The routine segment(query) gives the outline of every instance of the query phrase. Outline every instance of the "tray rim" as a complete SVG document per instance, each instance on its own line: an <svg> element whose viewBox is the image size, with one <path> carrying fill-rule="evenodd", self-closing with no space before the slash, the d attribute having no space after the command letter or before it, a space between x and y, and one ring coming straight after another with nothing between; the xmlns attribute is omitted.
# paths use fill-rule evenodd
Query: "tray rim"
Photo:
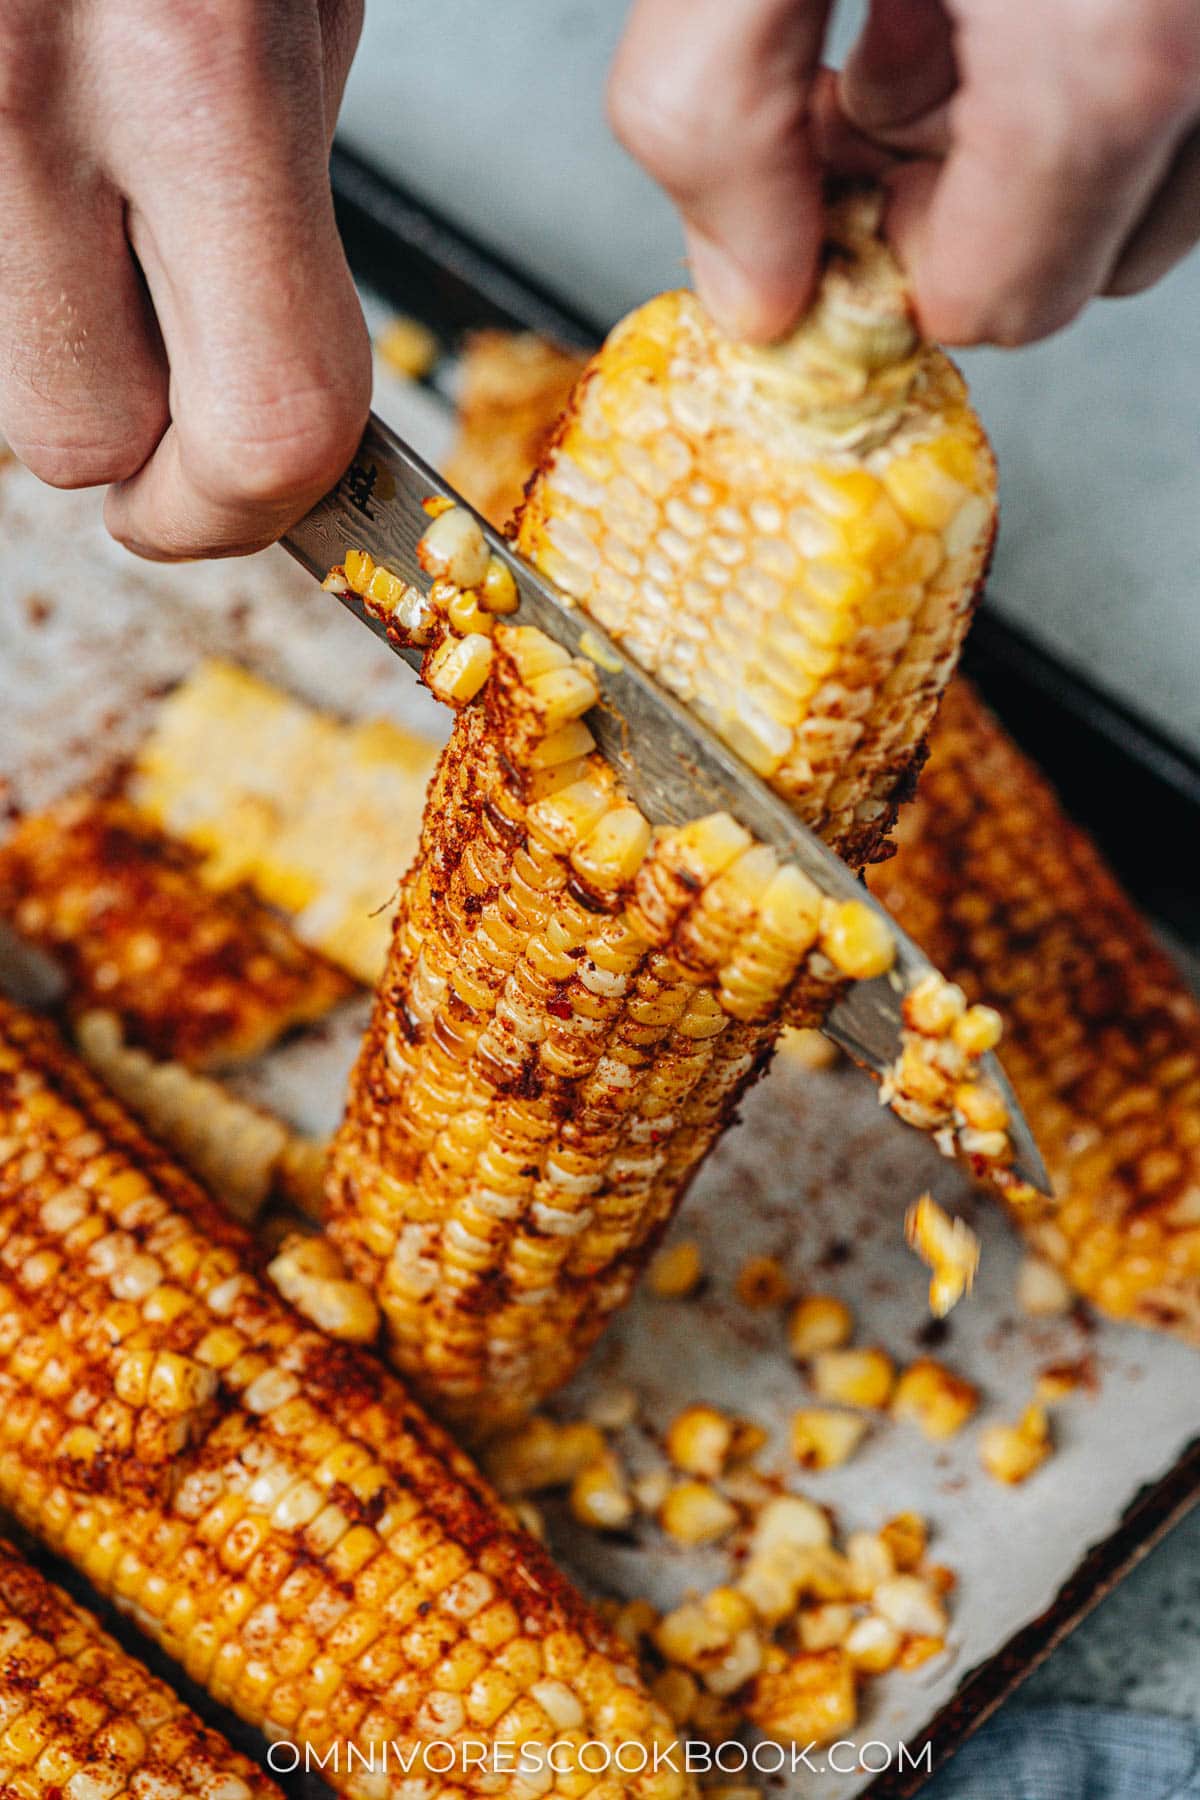
<svg viewBox="0 0 1200 1800"><path fill-rule="evenodd" d="M466 331L493 325L537 331L573 348L592 349L604 334L604 322L588 318L459 227L435 207L340 141L335 141L330 162L335 204L351 268L387 299L422 319L449 351ZM1002 1646L967 1672L908 1749L916 1762L930 1745L930 1769L892 1767L860 1790L860 1800L910 1800L1051 1653L1200 1501L1200 1435L1164 1474L1133 1495L1112 1533L1088 1547L1041 1614L1013 1633ZM995 704L977 665L991 665L1087 741L1080 758L1089 762L1096 746L1155 798L1200 822L1200 759L1122 702L1070 669L1009 620L985 605L973 628L974 649L967 671ZM1010 708L996 707L1020 742L1023 733ZM450 296L448 311L438 311L438 299Z"/></svg>

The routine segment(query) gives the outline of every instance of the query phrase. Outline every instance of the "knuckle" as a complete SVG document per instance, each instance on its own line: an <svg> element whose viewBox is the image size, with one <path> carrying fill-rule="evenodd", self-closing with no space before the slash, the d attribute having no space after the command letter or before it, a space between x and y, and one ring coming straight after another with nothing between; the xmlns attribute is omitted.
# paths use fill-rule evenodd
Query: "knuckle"
<svg viewBox="0 0 1200 1800"><path fill-rule="evenodd" d="M1147 7L1118 6L1103 35L1108 49L1096 75L1100 86L1098 110L1104 133L1120 147L1139 143L1148 135L1190 118L1200 107L1200 10L1193 0L1159 0Z"/></svg>
<svg viewBox="0 0 1200 1800"><path fill-rule="evenodd" d="M289 393L283 400L245 409L223 431L209 433L209 449L199 457L200 484L219 499L250 507L273 507L325 491L341 476L356 449L368 405L365 399L359 405L340 388L325 385Z"/></svg>
<svg viewBox="0 0 1200 1800"><path fill-rule="evenodd" d="M108 485L129 479L141 468L155 447L159 434L157 430L143 435L123 434L98 438L44 437L24 439L16 432L12 438L12 447L22 462L45 483L56 488L75 489Z"/></svg>
<svg viewBox="0 0 1200 1800"><path fill-rule="evenodd" d="M607 113L610 126L621 145L667 187L677 191L690 187L704 159L702 136L694 114L690 114L643 77L636 81L618 73L610 83L607 92Z"/></svg>

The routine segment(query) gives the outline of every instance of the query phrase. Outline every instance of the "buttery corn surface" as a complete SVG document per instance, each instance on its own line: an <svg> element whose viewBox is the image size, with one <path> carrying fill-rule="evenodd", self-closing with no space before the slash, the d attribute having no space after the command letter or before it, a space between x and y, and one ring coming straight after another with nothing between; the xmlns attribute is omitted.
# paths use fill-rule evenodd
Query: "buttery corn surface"
<svg viewBox="0 0 1200 1800"><path fill-rule="evenodd" d="M1038 1251L1103 1311L1200 1340L1200 1007L1090 839L1069 821L1046 780L1016 748L964 681L953 685L933 735L929 765L901 829L898 855L871 875L871 887L940 967L974 997L988 1000L1004 1016L1004 1062L1046 1161L1055 1191L1051 1199L1021 1189L1011 1197L1015 1216Z"/></svg>
<svg viewBox="0 0 1200 1800"><path fill-rule="evenodd" d="M27 1565L8 1544L0 1542L0 1790L7 1800L200 1800L279 1800L279 1790L259 1769L195 1717L165 1684L153 1678L64 1593Z"/></svg>
<svg viewBox="0 0 1200 1800"><path fill-rule="evenodd" d="M310 1330L250 1272L247 1240L141 1133L41 1022L0 1005L0 1499L28 1528L82 1569L217 1698L272 1735L307 1741L322 1755L338 1737L367 1745L453 1739L649 1741L670 1729L601 1625L533 1541L515 1529L473 1467L375 1362ZM548 1792L660 1800L691 1791L682 1778L559 1775ZM354 1800L410 1799L400 1776L345 1774L332 1780ZM447 1778L448 1791L483 1792L484 1775L474 1768Z"/></svg>

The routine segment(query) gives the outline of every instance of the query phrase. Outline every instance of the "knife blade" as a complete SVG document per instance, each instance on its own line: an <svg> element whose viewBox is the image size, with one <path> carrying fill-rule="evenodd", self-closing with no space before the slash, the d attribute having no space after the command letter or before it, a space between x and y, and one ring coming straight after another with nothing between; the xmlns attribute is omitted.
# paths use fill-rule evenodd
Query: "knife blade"
<svg viewBox="0 0 1200 1800"><path fill-rule="evenodd" d="M372 414L355 458L339 483L281 540L285 548L319 581L353 548L364 550L406 582L424 591L429 581L420 566L416 549L430 522L422 501L441 495L475 516L493 553L509 568L518 589L520 622L537 626L574 656L588 657L602 697L586 718L597 744L644 815L655 825L677 825L721 809L805 873L826 897L863 902L885 919L896 944L896 962L887 976L852 983L832 1008L822 1029L857 1062L880 1077L901 1051L902 996L935 968L841 859L727 746L615 643L599 625L529 565L431 466ZM1015 1170L1041 1192L1049 1192L1049 1178L1027 1122L998 1059L989 1053L983 1063L1008 1108ZM352 591L337 598L413 667L420 669L424 651L389 640L385 627Z"/></svg>

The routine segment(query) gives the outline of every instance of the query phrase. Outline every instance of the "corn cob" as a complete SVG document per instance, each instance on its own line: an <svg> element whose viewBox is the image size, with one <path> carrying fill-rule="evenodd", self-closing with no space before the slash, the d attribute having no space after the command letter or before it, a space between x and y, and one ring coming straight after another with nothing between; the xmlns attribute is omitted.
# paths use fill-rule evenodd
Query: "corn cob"
<svg viewBox="0 0 1200 1800"><path fill-rule="evenodd" d="M248 1238L148 1141L42 1022L0 1003L0 1499L29 1529L78 1566L216 1697L269 1734L310 1743L319 1756L345 1738L363 1747L439 1740L649 1742L670 1729L643 1691L627 1658L534 1542L512 1526L477 1471L373 1359L311 1331L250 1270ZM511 1780L506 1791L665 1799L692 1791L681 1774L560 1776L548 1788ZM355 1800L408 1799L403 1778L347 1774L344 1764L328 1778ZM437 1792L494 1793L494 1779L468 1767ZM180 1428L169 1445L151 1428L157 1422Z"/></svg>
<svg viewBox="0 0 1200 1800"><path fill-rule="evenodd" d="M331 1163L329 1227L352 1269L380 1298L395 1359L434 1408L476 1431L509 1423L567 1377L631 1286L694 1172L769 1055L783 1021L819 1024L842 978L884 973L895 947L859 904L830 909L807 881L721 815L655 837L596 753L581 716L595 698L595 681L538 633L493 616L486 543L465 515L438 510L422 563L436 579L427 600L356 550L329 579L350 584L392 629L427 644L426 679L462 710L430 796L419 858L405 885L393 948ZM724 655L724 620L692 607L694 579L671 560L695 521L702 536L731 547L716 594L728 600L729 569L791 558L760 594L788 603L821 681L795 715L810 757L775 777L841 852L857 861L876 851L964 629L991 534L991 459L950 365L915 344L891 267L866 249L847 275L835 257L818 310L781 366L718 340L688 296L667 296L625 321L585 376L523 513L520 540L648 661L657 661L635 629L622 633L604 594L628 590L659 612L667 596ZM889 1089L894 1103L941 1127L971 1066L920 1018ZM578 495L609 494L624 537L581 522ZM596 577L584 591L562 559L571 543ZM833 758L859 770L850 786L817 779ZM455 611L475 658L452 660ZM884 548L904 578L885 587Z"/></svg>
<svg viewBox="0 0 1200 1800"><path fill-rule="evenodd" d="M244 882L269 904L289 915L297 935L361 982L375 984L385 961L396 878L415 852L425 791L437 754L436 747L383 719L344 724L229 663L206 661L165 700L149 735L138 751L127 791L150 821L200 852L203 878L219 891Z"/></svg>
<svg viewBox="0 0 1200 1800"><path fill-rule="evenodd" d="M279 1790L257 1767L196 1718L165 1684L151 1677L70 1598L22 1561L12 1547L0 1541L0 1789L6 1800L185 1800L202 1795L215 1800L279 1800Z"/></svg>
<svg viewBox="0 0 1200 1800"><path fill-rule="evenodd" d="M1105 1312L1200 1340L1200 1007L1087 836L1068 820L1048 783L1007 737L964 681L953 685L932 739L932 753L893 860L872 873L871 886L898 919L969 997L986 996L1005 1020L1005 1064L1052 1174L1053 1199L1008 1186L1014 1216L1038 1252Z"/></svg>
<svg viewBox="0 0 1200 1800"><path fill-rule="evenodd" d="M80 793L23 820L0 849L0 911L26 939L51 953L67 975L67 1005L74 1014L100 1005L118 1014L128 1038L158 1054L197 1068L257 1056L286 1030L319 1017L350 991L345 977L298 942L285 925L246 893L212 894L197 875L194 855L150 829L126 801Z"/></svg>

